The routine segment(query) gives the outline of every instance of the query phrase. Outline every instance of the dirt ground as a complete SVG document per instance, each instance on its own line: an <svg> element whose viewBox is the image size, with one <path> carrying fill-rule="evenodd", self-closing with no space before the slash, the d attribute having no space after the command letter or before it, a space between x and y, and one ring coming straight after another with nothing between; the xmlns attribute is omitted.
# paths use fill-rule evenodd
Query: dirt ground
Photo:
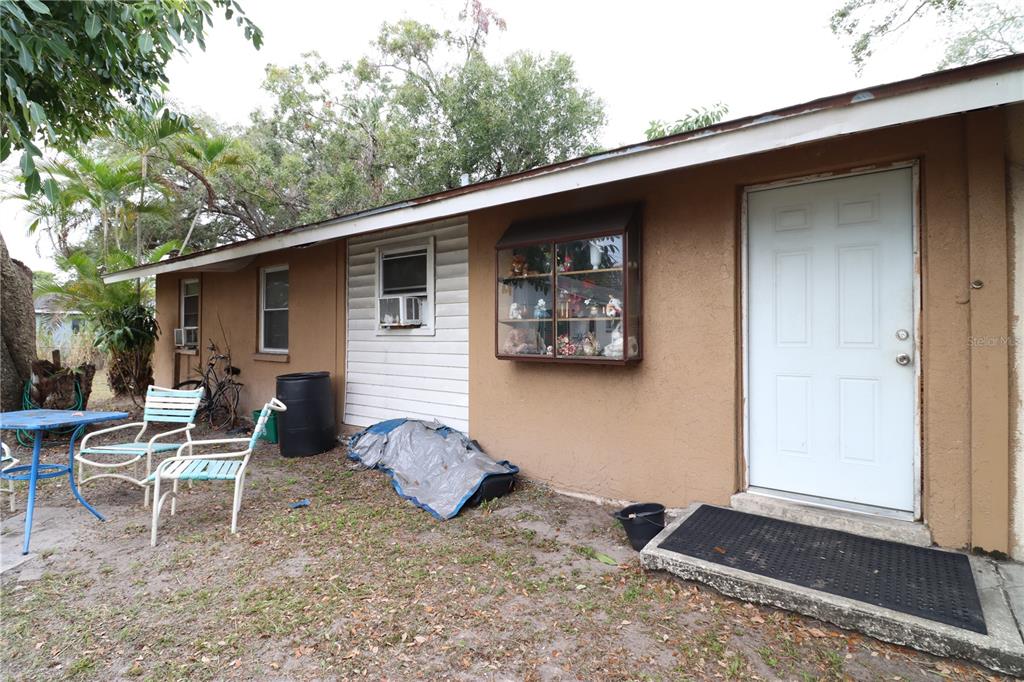
<svg viewBox="0 0 1024 682"><path fill-rule="evenodd" d="M231 484L201 483L181 492L176 516L163 511L159 546L149 547L149 518L140 489L109 480L88 484L85 497L109 517L106 523L95 521L74 503L65 481L43 481L38 503L80 529L69 544L47 550L21 567L4 574L0 588L0 658L5 679L188 679L265 680L404 679L591 680L765 679L812 680L988 679L990 674L975 666L895 647L803 617L726 598L705 587L642 569L608 509L524 482L511 494L442 523L397 497L383 473L355 469L338 450L313 458L283 459L274 446L262 445L252 460L237 536L229 534ZM289 502L309 498L309 507L291 510ZM54 448L46 458L58 462L67 451Z"/></svg>

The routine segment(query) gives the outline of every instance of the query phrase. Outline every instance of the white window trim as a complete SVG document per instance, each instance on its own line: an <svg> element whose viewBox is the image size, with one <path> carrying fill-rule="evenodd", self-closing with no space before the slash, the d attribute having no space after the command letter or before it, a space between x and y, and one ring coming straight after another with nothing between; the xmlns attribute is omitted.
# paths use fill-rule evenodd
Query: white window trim
<svg viewBox="0 0 1024 682"><path fill-rule="evenodd" d="M434 235L428 237L400 238L383 241L374 249L375 314L376 336L435 336L435 254ZM380 299L383 294L381 261L382 256L425 249L426 249L426 300L424 304L424 313L421 326L415 327L401 328L381 327L380 322Z"/></svg>
<svg viewBox="0 0 1024 682"><path fill-rule="evenodd" d="M289 352L288 348L272 348L264 345L264 335L265 313L268 309L265 306L265 282L266 274L276 272L285 271L289 271L289 266L285 264L283 265L269 266L260 269L259 286L259 305L258 344L259 352L273 354L286 354ZM270 309L271 311L280 310L285 310L286 312L290 310L290 274L289 277L289 308L278 308ZM290 342L290 323L289 325L289 344Z"/></svg>
<svg viewBox="0 0 1024 682"><path fill-rule="evenodd" d="M195 284L200 288L196 296L200 301L201 306L201 286L199 278L187 278L180 280L179 286L179 327L186 328L185 321L185 291L188 284ZM196 344L198 347L198 337L199 321L201 318L201 308L197 316L196 327L197 333L197 340Z"/></svg>

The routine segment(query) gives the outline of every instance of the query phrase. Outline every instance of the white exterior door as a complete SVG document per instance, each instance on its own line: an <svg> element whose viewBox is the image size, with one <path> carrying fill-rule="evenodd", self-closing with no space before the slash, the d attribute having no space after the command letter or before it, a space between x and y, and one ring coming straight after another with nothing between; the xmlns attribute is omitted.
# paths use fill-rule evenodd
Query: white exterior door
<svg viewBox="0 0 1024 682"><path fill-rule="evenodd" d="M914 510L916 419L916 372L912 169L900 169L748 193L747 370L749 484L753 486L904 511Z"/></svg>

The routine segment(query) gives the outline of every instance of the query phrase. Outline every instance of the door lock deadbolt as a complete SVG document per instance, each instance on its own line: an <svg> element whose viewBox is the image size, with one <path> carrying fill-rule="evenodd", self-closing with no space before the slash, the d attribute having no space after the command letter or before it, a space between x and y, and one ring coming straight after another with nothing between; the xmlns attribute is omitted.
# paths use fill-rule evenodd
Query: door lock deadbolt
<svg viewBox="0 0 1024 682"><path fill-rule="evenodd" d="M896 333L896 338L901 341L905 341L910 338L910 334L908 330L904 329L899 329Z"/></svg>

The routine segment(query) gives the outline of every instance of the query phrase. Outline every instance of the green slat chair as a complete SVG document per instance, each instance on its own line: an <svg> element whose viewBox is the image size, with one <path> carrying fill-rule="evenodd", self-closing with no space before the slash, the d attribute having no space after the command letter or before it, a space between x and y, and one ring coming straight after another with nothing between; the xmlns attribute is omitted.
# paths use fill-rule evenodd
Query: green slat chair
<svg viewBox="0 0 1024 682"><path fill-rule="evenodd" d="M152 513L151 546L156 546L157 540L159 517L164 502L170 496L172 516L176 513L176 501L179 481L234 481L234 494L232 506L231 533L237 533L237 520L244 488L246 468L259 437L264 433L271 411L283 412L288 408L276 398L272 398L263 408L250 438L196 440L181 446L174 457L164 460L147 479L147 483L154 486L154 500ZM184 449L201 449L211 446L238 445L246 444L243 450L194 455L182 455ZM161 493L162 484L171 482L171 489Z"/></svg>
<svg viewBox="0 0 1024 682"><path fill-rule="evenodd" d="M202 387L192 390L169 389L151 386L147 390L147 394L142 422L123 424L89 433L83 439L75 455L79 468L77 481L78 485L100 478L115 478L127 481L144 488L144 506L148 506L150 490L147 479L152 471L152 459L154 455L175 451L191 445L191 431L195 426L194 422L204 391ZM132 441L125 443L107 443L91 445L91 441L98 436L135 427L140 429ZM109 471L135 465L145 459L146 475L140 479L124 474ZM182 426L154 434L148 440L143 437L153 424L177 424ZM102 471L85 478L85 466ZM169 442L162 440L172 435L179 437ZM184 442L179 438L184 433Z"/></svg>

